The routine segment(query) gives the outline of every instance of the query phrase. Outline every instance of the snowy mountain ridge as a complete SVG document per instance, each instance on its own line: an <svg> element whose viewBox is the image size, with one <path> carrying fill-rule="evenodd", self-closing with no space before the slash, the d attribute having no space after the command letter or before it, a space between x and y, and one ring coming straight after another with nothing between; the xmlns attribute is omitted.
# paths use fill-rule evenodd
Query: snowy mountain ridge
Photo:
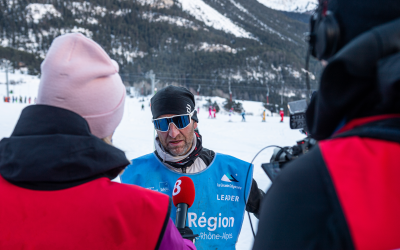
<svg viewBox="0 0 400 250"><path fill-rule="evenodd" d="M228 18L223 15L211 7L201 0L178 0L181 5L182 9L187 12L193 16L198 20L213 28L225 31L235 35L236 37L240 37L254 39L253 35L233 22Z"/></svg>
<svg viewBox="0 0 400 250"><path fill-rule="evenodd" d="M281 11L302 13L307 12L309 12L315 10L318 4L318 0L257 0L257 1L266 6L272 9Z"/></svg>
<svg viewBox="0 0 400 250"><path fill-rule="evenodd" d="M202 0L176 0L176 2L169 0L137 0L142 5L149 5L154 8L170 8L176 3L181 9L206 25L213 28L227 32L239 37L258 40L255 36L223 14L219 12ZM260 3L272 9L282 11L303 13L315 9L318 0L256 0ZM26 8L27 15L26 19L37 23L46 16L51 16L55 18L62 18L61 14L56 10L52 4L31 3ZM99 6L93 6L90 2L84 1L82 2L69 2L64 4L67 8L71 10L73 15L78 15L81 13L87 13L94 12L92 14L104 16L108 12L106 8ZM283 39L292 40L279 33L258 19L253 15L243 6L240 3L233 0L229 0L236 8L253 19L261 26L263 30L277 35ZM165 17L156 19L149 18L149 15L144 15L143 18L155 21L163 21L180 26L188 26L198 28L190 22L178 17L175 21ZM85 22L91 24L98 24L98 20L93 17L89 17L84 20L79 18L75 19L78 23ZM119 10L117 11L111 11L111 14L118 15L130 14L130 10ZM239 16L240 20L245 17Z"/></svg>
<svg viewBox="0 0 400 250"><path fill-rule="evenodd" d="M28 1L15 0L0 2L0 23L0 53L13 62L15 68L27 67L30 73L36 74L40 73L40 64L55 37L70 32L80 32L99 43L111 57L119 63L124 82L130 86L148 84L144 74L152 69L156 74L161 86L167 84L179 84L195 90L201 88L204 95L220 95L218 91L226 92L231 89L234 97L246 100L263 101L268 90L272 100L283 92L302 96L305 75L304 68L304 58L306 47L304 38L309 26L304 22L292 17L285 12L278 11L268 7L259 0L135 0L131 1L113 0L76 0L72 1L44 0ZM279 10L278 1L283 6L290 6L291 0L271 0ZM303 9L310 9L304 0L299 0ZM313 75L317 75L315 68L312 64L310 68ZM309 14L295 13L307 18ZM301 8L292 6L297 12ZM146 88L142 88L144 92L150 91Z"/></svg>

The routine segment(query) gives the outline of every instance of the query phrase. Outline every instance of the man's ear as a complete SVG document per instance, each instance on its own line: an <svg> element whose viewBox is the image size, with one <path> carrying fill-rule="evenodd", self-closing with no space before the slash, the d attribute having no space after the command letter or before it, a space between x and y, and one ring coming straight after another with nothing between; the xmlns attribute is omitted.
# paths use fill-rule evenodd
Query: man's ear
<svg viewBox="0 0 400 250"><path fill-rule="evenodd" d="M194 121L194 129L198 128L197 127L197 122Z"/></svg>

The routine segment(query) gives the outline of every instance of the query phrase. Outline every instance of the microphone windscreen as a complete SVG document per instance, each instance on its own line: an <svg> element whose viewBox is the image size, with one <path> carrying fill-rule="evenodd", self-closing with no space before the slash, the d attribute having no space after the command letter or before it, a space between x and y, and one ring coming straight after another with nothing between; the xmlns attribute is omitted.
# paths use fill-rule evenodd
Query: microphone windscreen
<svg viewBox="0 0 400 250"><path fill-rule="evenodd" d="M195 197L195 188L192 179L186 176L181 176L176 182L173 191L172 197L174 205L176 206L181 203L185 203L190 207L191 207L194 201Z"/></svg>

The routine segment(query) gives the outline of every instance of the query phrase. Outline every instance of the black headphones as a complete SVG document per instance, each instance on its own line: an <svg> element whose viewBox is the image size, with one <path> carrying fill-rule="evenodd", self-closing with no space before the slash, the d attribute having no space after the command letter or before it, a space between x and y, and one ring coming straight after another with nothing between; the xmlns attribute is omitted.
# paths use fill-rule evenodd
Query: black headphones
<svg viewBox="0 0 400 250"><path fill-rule="evenodd" d="M336 53L340 37L340 29L339 24L335 18L333 13L327 10L327 1L323 1L325 2L320 3L316 12L311 16L310 21L310 35L308 40L310 48L311 55L320 60L322 59L326 60Z"/></svg>

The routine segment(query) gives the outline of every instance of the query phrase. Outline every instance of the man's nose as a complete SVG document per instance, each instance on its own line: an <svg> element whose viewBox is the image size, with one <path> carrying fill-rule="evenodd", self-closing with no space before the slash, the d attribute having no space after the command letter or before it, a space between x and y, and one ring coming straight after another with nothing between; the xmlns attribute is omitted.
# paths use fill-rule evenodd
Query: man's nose
<svg viewBox="0 0 400 250"><path fill-rule="evenodd" d="M179 130L174 123L171 123L169 128L169 132L168 132L170 137L175 138L179 135L180 131L179 133Z"/></svg>

